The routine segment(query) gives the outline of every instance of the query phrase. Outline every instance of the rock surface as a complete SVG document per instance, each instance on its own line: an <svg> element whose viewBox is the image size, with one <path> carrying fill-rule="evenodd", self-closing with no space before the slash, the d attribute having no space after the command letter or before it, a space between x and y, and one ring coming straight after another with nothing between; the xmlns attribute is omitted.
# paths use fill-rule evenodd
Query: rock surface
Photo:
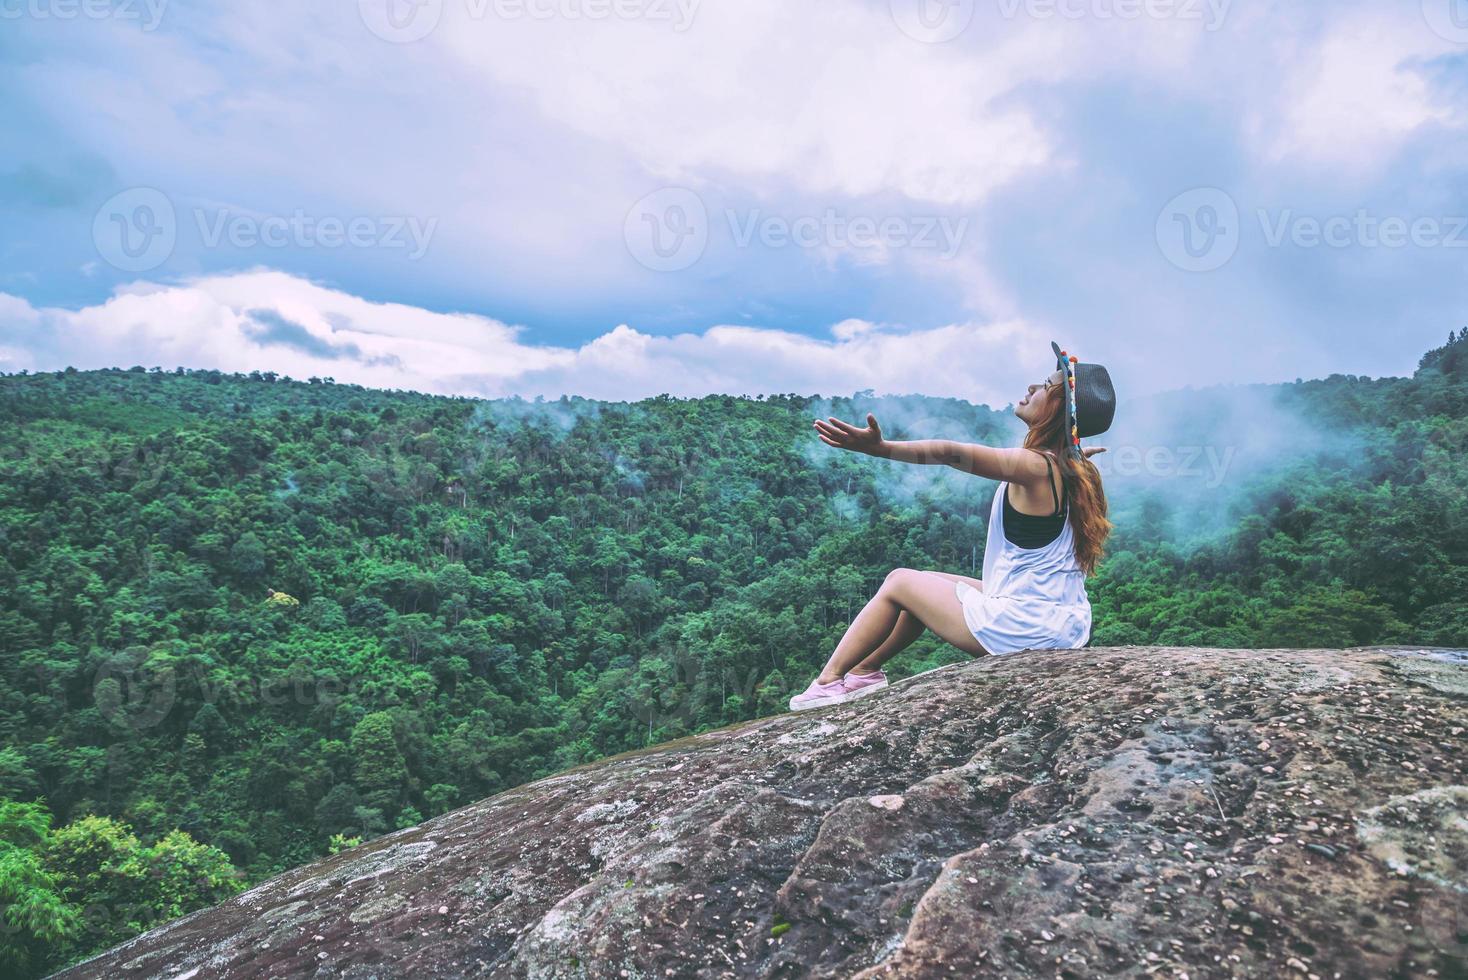
<svg viewBox="0 0 1468 980"><path fill-rule="evenodd" d="M66 978L385 977L1059 976L1448 977L1468 975L1468 778L1464 777L1468 666L1459 655L1379 649L1337 651L1098 648L1010 655L932 671L845 706L767 718L588 765L518 788L279 876L219 905L176 920L58 975Z"/></svg>

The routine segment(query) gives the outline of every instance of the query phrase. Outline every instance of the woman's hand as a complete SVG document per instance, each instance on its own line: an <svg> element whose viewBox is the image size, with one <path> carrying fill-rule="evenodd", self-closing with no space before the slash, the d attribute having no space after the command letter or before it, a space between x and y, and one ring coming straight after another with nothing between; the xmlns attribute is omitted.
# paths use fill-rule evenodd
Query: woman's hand
<svg viewBox="0 0 1468 980"><path fill-rule="evenodd" d="M822 441L834 447L875 456L883 455L884 440L879 426L873 414L868 413L866 417L867 428L860 428L832 417L825 421L818 419L814 421L814 425Z"/></svg>
<svg viewBox="0 0 1468 980"><path fill-rule="evenodd" d="M1083 452L1084 458L1088 460L1093 456L1107 451L1106 447L1083 447Z"/></svg>

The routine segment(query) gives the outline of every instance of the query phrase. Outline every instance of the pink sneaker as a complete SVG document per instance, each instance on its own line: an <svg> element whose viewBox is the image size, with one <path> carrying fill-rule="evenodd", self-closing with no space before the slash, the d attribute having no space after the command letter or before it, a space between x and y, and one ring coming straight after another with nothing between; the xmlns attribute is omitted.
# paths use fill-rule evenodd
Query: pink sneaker
<svg viewBox="0 0 1468 980"><path fill-rule="evenodd" d="M846 699L848 693L843 679L827 684L820 684L817 679L813 681L806 691L791 698L789 705L791 711L798 711L840 703Z"/></svg>
<svg viewBox="0 0 1468 980"><path fill-rule="evenodd" d="M849 700L865 696L887 686L888 680L883 670L878 670L868 674L847 673L842 680Z"/></svg>

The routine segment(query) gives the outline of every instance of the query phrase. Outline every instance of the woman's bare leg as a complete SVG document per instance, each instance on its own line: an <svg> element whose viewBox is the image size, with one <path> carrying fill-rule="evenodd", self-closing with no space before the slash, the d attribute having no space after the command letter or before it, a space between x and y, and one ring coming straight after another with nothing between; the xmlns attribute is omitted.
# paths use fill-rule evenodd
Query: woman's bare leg
<svg viewBox="0 0 1468 980"><path fill-rule="evenodd" d="M940 576L953 582L964 582L981 591L984 585L980 579L957 574L933 570L927 573L930 574Z"/></svg>
<svg viewBox="0 0 1468 980"><path fill-rule="evenodd" d="M852 669L851 673L866 674L879 670L883 664L912 643L920 636L926 627L910 613L903 609L891 634L873 653ZM953 582L964 582L982 591L982 581L976 578L934 570L926 570L928 574L936 575Z"/></svg>
<svg viewBox="0 0 1468 980"><path fill-rule="evenodd" d="M856 616L818 677L819 683L831 683L885 646L894 646L893 653L909 644L915 636L896 635L902 613L907 612L921 626L932 630L947 642L975 656L986 653L968 629L949 578L912 569L901 568L890 572L876 594ZM913 633L912 624L905 627L907 633Z"/></svg>
<svg viewBox="0 0 1468 980"><path fill-rule="evenodd" d="M908 646L920 636L926 628L916 617L906 610L902 610L892 631L877 649L860 662L851 672L858 674L872 673L880 669L883 664Z"/></svg>

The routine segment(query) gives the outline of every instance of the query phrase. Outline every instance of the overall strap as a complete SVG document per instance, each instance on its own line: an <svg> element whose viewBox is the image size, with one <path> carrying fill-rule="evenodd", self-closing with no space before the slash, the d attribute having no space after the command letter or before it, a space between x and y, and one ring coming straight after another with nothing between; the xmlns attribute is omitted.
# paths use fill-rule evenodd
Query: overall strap
<svg viewBox="0 0 1468 980"><path fill-rule="evenodd" d="M1043 453L1047 466L1047 484L1051 490L1055 506L1054 512L1050 516L1058 516L1061 512L1061 501L1059 496L1056 492L1053 483L1053 466L1049 453Z"/></svg>

